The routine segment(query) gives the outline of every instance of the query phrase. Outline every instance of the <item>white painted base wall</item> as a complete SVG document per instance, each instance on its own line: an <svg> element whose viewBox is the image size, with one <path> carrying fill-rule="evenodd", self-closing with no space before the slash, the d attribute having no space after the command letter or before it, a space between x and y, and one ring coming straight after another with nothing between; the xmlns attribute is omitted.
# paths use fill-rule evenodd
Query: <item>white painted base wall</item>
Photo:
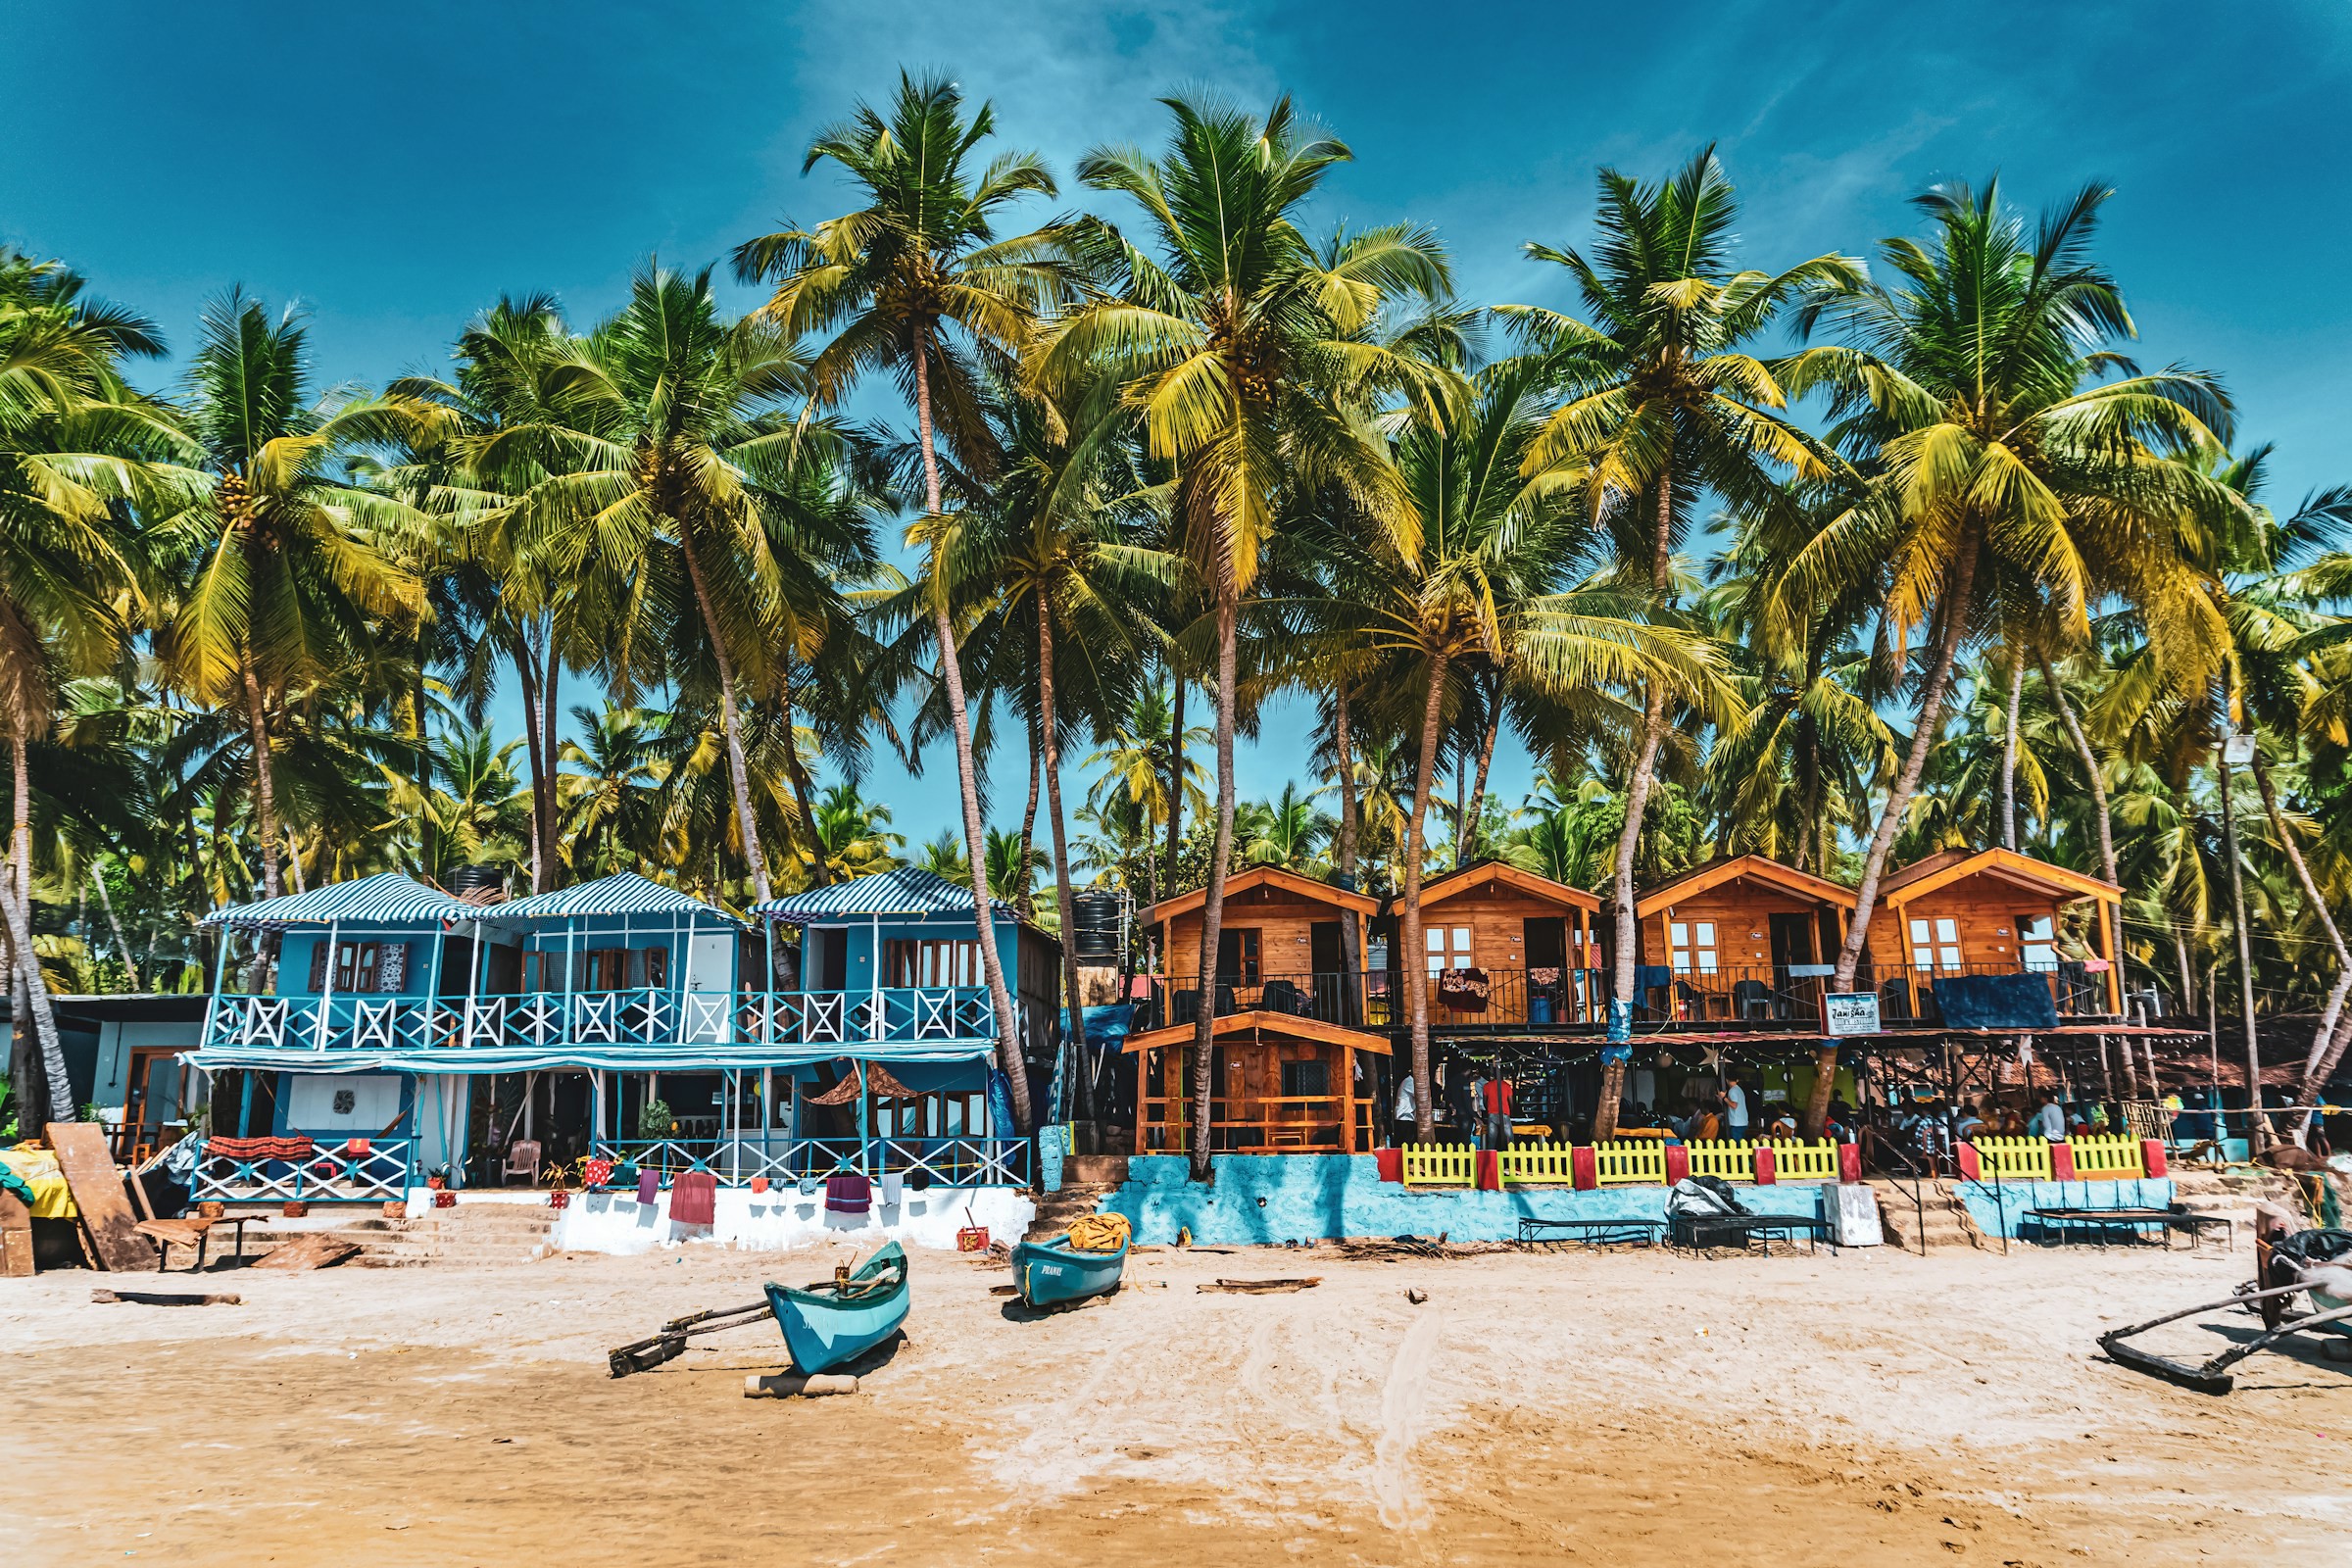
<svg viewBox="0 0 2352 1568"><path fill-rule="evenodd" d="M692 1242L713 1243L747 1250L785 1250L829 1239L873 1245L890 1238L911 1247L954 1249L957 1229L971 1222L986 1227L995 1241L1014 1242L1026 1231L1036 1207L1024 1191L1004 1188L935 1188L923 1193L906 1192L899 1205L874 1204L865 1215L826 1212L822 1192L803 1197L794 1187L758 1194L738 1188L717 1191L714 1225L676 1226L668 1218L670 1195L663 1191L654 1204L639 1204L633 1192L574 1194L550 1240L557 1250L630 1254Z"/></svg>

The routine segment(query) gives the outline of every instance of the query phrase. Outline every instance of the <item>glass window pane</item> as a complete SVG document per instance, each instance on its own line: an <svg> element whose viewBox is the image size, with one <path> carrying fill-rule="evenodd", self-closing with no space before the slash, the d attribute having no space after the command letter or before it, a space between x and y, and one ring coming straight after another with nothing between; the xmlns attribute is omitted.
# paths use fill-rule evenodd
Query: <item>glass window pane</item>
<svg viewBox="0 0 2352 1568"><path fill-rule="evenodd" d="M1691 968L1690 954L1685 950L1677 950L1673 952L1671 960L1674 971L1678 973L1690 973Z"/></svg>
<svg viewBox="0 0 2352 1568"><path fill-rule="evenodd" d="M1909 928L1911 939L1914 943L1926 943L1931 938L1928 923L1925 919L1914 918L1909 921Z"/></svg>
<svg viewBox="0 0 2352 1568"><path fill-rule="evenodd" d="M1446 936L1444 928L1433 927L1425 932L1425 945L1430 952L1441 953L1445 950Z"/></svg>
<svg viewBox="0 0 2352 1568"><path fill-rule="evenodd" d="M1937 943L1952 943L1957 941L1956 920L1946 917L1938 917L1936 921L1936 934Z"/></svg>
<svg viewBox="0 0 2352 1568"><path fill-rule="evenodd" d="M1940 950L1941 964L1946 970L1958 971L1962 965L1960 951L1957 947L1945 947Z"/></svg>
<svg viewBox="0 0 2352 1568"><path fill-rule="evenodd" d="M1457 926L1452 932L1452 945L1455 953L1467 953L1471 946L1471 929Z"/></svg>
<svg viewBox="0 0 2352 1568"><path fill-rule="evenodd" d="M1912 963L1915 968L1924 969L1932 967L1933 961L1931 949L1925 946L1915 946L1912 955Z"/></svg>
<svg viewBox="0 0 2352 1568"><path fill-rule="evenodd" d="M1677 947L1689 946L1689 925L1678 922L1670 925L1670 944Z"/></svg>
<svg viewBox="0 0 2352 1568"><path fill-rule="evenodd" d="M1718 960L1716 952L1711 949L1701 949L1698 954L1698 971L1703 974L1714 974L1718 972Z"/></svg>
<svg viewBox="0 0 2352 1568"><path fill-rule="evenodd" d="M1696 926L1696 942L1700 948L1710 948L1716 945L1716 928L1714 922L1698 922Z"/></svg>

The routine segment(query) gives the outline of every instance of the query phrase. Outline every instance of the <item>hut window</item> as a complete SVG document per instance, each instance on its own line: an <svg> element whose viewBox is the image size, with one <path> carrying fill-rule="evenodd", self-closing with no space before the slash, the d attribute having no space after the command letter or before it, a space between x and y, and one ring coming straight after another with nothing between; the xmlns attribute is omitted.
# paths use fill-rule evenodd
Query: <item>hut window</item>
<svg viewBox="0 0 2352 1568"><path fill-rule="evenodd" d="M2056 970L2058 959L2055 938L2054 918L2049 915L2021 914L2014 918L2021 944L2021 954L2026 969L2043 971Z"/></svg>
<svg viewBox="0 0 2352 1568"><path fill-rule="evenodd" d="M1471 928L1458 926L1453 928L1432 927L1425 930L1426 965L1428 974L1435 975L1449 966L1458 970L1472 967Z"/></svg>
<svg viewBox="0 0 2352 1568"><path fill-rule="evenodd" d="M1957 972L1962 966L1956 920L1948 917L1938 917L1933 920L1914 917L1908 921L1912 950L1913 968L1924 970L1939 966L1947 972Z"/></svg>
<svg viewBox="0 0 2352 1568"><path fill-rule="evenodd" d="M644 950L645 986L657 989L665 988L667 983L667 961L669 955L667 947L656 946Z"/></svg>
<svg viewBox="0 0 2352 1568"><path fill-rule="evenodd" d="M1320 1098L1330 1095L1328 1065L1320 1060L1285 1060L1281 1065L1282 1095L1286 1098Z"/></svg>
<svg viewBox="0 0 2352 1568"><path fill-rule="evenodd" d="M921 942L895 938L884 941L885 984L895 987L943 988L974 986L981 971L981 956L977 940Z"/></svg>
<svg viewBox="0 0 2352 1568"><path fill-rule="evenodd" d="M1218 963L1218 979L1248 986L1260 983L1262 976L1261 932L1259 928L1236 927L1220 932Z"/></svg>
<svg viewBox="0 0 2352 1568"><path fill-rule="evenodd" d="M1670 922L1669 929L1672 969L1677 973L1714 974L1720 969L1716 923L1711 921Z"/></svg>

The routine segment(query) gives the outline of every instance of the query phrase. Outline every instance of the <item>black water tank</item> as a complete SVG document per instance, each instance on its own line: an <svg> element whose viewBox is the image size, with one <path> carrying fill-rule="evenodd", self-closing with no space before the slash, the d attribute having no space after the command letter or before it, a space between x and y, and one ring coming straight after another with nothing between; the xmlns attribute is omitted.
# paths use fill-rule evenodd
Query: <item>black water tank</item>
<svg viewBox="0 0 2352 1568"><path fill-rule="evenodd" d="M1116 896L1102 893L1080 893L1073 897L1073 953L1081 962L1116 963L1120 955L1120 902Z"/></svg>
<svg viewBox="0 0 2352 1568"><path fill-rule="evenodd" d="M501 868L482 865L466 865L454 869L447 878L447 890L454 896L462 898L478 891L504 890L508 874Z"/></svg>

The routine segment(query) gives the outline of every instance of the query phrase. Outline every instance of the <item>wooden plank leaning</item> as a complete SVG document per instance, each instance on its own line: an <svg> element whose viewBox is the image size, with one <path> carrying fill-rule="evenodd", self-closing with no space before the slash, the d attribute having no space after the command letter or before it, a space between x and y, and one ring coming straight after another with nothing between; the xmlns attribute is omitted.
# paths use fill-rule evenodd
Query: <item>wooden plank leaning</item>
<svg viewBox="0 0 2352 1568"><path fill-rule="evenodd" d="M137 1221L100 1125L86 1122L65 1123L51 1122L45 1134L55 1152L87 1231L97 1260L105 1270L117 1272L154 1272L160 1267L155 1244L135 1232Z"/></svg>

